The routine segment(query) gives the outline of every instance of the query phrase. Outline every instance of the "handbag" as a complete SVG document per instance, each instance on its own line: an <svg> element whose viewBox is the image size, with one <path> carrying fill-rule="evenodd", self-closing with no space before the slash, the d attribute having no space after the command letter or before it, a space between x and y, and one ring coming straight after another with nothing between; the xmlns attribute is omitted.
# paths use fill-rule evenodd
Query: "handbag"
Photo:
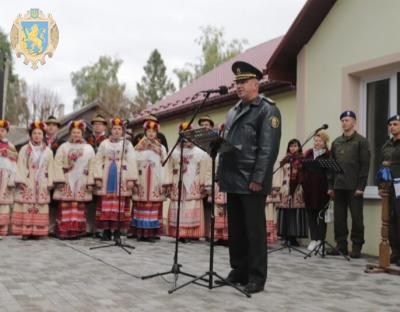
<svg viewBox="0 0 400 312"><path fill-rule="evenodd" d="M332 223L334 220L334 201L330 199L326 206L325 215L325 223Z"/></svg>

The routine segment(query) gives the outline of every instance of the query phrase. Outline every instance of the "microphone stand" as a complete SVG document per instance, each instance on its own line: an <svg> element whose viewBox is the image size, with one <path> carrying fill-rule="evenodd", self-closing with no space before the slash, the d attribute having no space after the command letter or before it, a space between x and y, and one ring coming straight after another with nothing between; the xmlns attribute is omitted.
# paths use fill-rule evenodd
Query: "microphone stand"
<svg viewBox="0 0 400 312"><path fill-rule="evenodd" d="M184 272L181 269L182 265L178 263L179 241L180 216L182 196L183 176L183 158L184 142L184 138L180 132L176 143L173 147L164 161L162 166L166 166L165 165L171 156L178 145L180 146L180 152L179 175L178 186L177 215L176 219L175 242L175 248L172 267L170 270L145 276L141 276L142 280L151 278L159 276L163 276L169 274L173 274L174 278L173 287L167 292L170 294L177 289L177 282L180 274L189 277L196 278L196 275L190 273ZM202 102L197 108L187 126L189 128L193 122L200 110L203 106L209 97L212 92L207 92ZM192 102L198 95L198 92L191 98ZM202 278L202 280L207 282L208 281Z"/></svg>
<svg viewBox="0 0 400 312"><path fill-rule="evenodd" d="M130 255L131 253L127 248L131 249L135 249L135 247L128 244L123 243L121 239L121 201L122 197L121 193L122 187L122 180L123 162L125 154L125 151L126 139L125 135L126 131L125 124L124 122L122 127L123 129L122 136L123 134L123 140L121 158L120 166L119 179L119 186L118 184L119 189L118 202L119 200L118 207L118 217L117 226L118 236L116 239L114 236L114 243L112 244L104 245L93 247L90 248L90 250L103 248L114 247L114 246L122 248L124 251Z"/></svg>

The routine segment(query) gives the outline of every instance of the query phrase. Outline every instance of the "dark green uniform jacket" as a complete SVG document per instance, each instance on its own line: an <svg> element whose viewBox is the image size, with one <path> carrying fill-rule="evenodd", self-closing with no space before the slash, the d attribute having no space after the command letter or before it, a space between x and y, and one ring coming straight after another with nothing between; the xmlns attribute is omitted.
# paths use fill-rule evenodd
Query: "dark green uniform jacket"
<svg viewBox="0 0 400 312"><path fill-rule="evenodd" d="M331 157L336 160L344 171L343 174L330 175L329 180L329 189L344 190L364 190L366 186L368 177L370 160L370 155L369 144L366 138L356 132L354 134L348 137L343 135L335 139L332 144L331 151Z"/></svg>
<svg viewBox="0 0 400 312"><path fill-rule="evenodd" d="M400 139L396 140L392 138L385 143L382 148L381 154L382 162L385 161L389 162L392 175L393 178L400 178Z"/></svg>

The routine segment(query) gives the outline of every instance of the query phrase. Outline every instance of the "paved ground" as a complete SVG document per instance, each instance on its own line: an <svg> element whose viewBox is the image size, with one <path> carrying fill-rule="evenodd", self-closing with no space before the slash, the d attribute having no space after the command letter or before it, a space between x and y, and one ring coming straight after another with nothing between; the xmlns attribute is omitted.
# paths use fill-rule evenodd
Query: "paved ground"
<svg viewBox="0 0 400 312"><path fill-rule="evenodd" d="M383 274L370 275L363 272L367 259L348 262L341 259L332 258L322 259L318 257L305 260L298 254L289 254L285 251L272 254L269 258L269 273L266 290L248 299L231 288L225 287L211 290L195 285L191 285L169 296L167 292L171 285L172 276L168 275L165 280L159 277L143 281L138 276L171 269L174 246L169 238L155 244L139 243L133 240L128 241L137 247L130 256L118 248L113 248L88 251L88 247L98 245L97 241L88 238L78 241L61 241L53 239L44 239L37 241L22 241L15 237L8 237L0 243L0 311L182 311L371 311L400 311L400 277ZM197 274L205 273L208 266L208 248L204 242L183 245L180 250L180 261L185 271ZM229 272L227 248L216 247L215 269L224 276ZM180 276L178 283L183 283L187 279Z"/></svg>

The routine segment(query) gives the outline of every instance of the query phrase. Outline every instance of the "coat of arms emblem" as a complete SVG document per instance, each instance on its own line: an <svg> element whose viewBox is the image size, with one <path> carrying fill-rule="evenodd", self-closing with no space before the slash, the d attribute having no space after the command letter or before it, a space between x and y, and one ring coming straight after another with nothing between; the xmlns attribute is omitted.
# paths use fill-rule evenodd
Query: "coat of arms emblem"
<svg viewBox="0 0 400 312"><path fill-rule="evenodd" d="M32 63L32 67L34 70L38 68L39 61L41 65L45 64L45 58L47 54L51 58L58 44L59 38L59 31L56 23L50 13L46 16L38 9L31 9L23 16L20 14L14 22L10 34L11 47L15 50L17 57L23 56L25 57L24 64Z"/></svg>

